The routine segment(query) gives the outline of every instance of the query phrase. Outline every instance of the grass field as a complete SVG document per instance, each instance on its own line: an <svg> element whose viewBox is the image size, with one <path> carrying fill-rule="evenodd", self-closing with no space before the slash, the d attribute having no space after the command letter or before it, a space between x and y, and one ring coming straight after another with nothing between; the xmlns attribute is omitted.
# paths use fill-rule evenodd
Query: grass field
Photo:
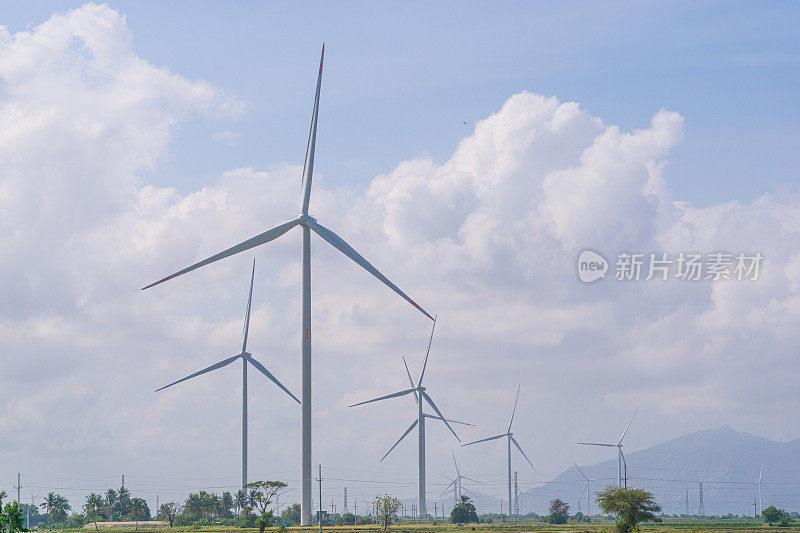
<svg viewBox="0 0 800 533"><path fill-rule="evenodd" d="M450 524L428 525L412 525L396 524L388 529L393 533L497 533L553 533L557 532L572 533L614 533L613 523L602 524L580 524L552 525L540 523L528 524L480 524L456 526ZM668 519L661 523L641 524L642 531L650 533L668 533L673 532L707 533L736 531L738 533L800 533L800 525L784 528L771 527L754 521L716 520ZM180 533L257 533L259 529L252 529L193 526L189 527L159 528L146 528L145 532ZM323 531L329 533L378 533L384 530L374 525L368 526L337 526L323 527ZM318 527L292 527L286 529L291 533L313 533L318 531ZM134 528L114 528L114 533L137 533ZM267 528L266 533L277 533L277 528ZM86 532L90 527L80 530L72 530Z"/></svg>

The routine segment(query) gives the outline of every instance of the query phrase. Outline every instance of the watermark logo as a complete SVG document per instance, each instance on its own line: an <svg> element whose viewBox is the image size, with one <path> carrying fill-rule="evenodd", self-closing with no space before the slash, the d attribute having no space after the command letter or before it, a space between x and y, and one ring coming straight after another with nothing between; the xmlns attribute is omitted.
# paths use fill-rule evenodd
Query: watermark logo
<svg viewBox="0 0 800 533"><path fill-rule="evenodd" d="M744 280L755 281L759 279L763 260L763 256L758 252L752 253L737 253L715 252L711 253L681 252L672 255L663 252L639 253L622 252L617 255L612 278L617 281L661 280L702 281ZM605 277L609 267L608 261L600 254L587 248L581 252L578 258L578 276L583 283L590 283Z"/></svg>
<svg viewBox="0 0 800 533"><path fill-rule="evenodd" d="M585 283L590 283L602 278L604 278L609 266L607 260L601 255L591 250L583 250L578 257L578 275L580 280Z"/></svg>

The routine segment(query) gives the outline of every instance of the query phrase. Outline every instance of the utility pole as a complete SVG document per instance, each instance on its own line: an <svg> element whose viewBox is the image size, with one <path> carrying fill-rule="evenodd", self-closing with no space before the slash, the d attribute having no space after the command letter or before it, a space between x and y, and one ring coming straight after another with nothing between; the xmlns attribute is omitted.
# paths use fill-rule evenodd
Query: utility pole
<svg viewBox="0 0 800 533"><path fill-rule="evenodd" d="M686 489L685 502L685 516L689 517L689 510L688 489Z"/></svg>
<svg viewBox="0 0 800 533"><path fill-rule="evenodd" d="M344 489L343 502L344 513L348 513L348 503L347 492L347 488L345 485Z"/></svg>
<svg viewBox="0 0 800 533"><path fill-rule="evenodd" d="M15 487L17 490L17 498L16 502L18 506L20 503L21 480L21 475L22 474L18 473L18 477L17 486Z"/></svg>
<svg viewBox="0 0 800 533"><path fill-rule="evenodd" d="M702 481L700 481L699 484L699 502L698 513L701 517L705 516L704 502L703 487Z"/></svg>
<svg viewBox="0 0 800 533"><path fill-rule="evenodd" d="M318 468L319 475L317 480L319 484L319 514L318 518L319 526L319 532L322 533L322 483L323 479L321 473L321 463Z"/></svg>
<svg viewBox="0 0 800 533"><path fill-rule="evenodd" d="M755 497L754 498L754 518L756 518L758 517L757 512L757 501Z"/></svg>
<svg viewBox="0 0 800 533"><path fill-rule="evenodd" d="M500 503L500 519L501 525L503 522L503 501L501 498Z"/></svg>
<svg viewBox="0 0 800 533"><path fill-rule="evenodd" d="M125 476L123 473L122 478L121 487L124 488L125 486Z"/></svg>

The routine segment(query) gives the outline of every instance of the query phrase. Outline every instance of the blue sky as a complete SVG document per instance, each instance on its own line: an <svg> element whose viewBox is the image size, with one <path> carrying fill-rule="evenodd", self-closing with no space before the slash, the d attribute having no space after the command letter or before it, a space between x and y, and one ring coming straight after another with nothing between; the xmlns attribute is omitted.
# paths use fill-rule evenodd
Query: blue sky
<svg viewBox="0 0 800 533"><path fill-rule="evenodd" d="M211 181L222 170L249 165L261 168L282 161L301 162L305 146L319 46L324 39L328 43L316 169L333 185L364 186L374 175L389 171L396 162L428 151L439 162L449 155L474 122L497 110L506 97L523 90L579 102L591 113L624 129L645 128L651 116L661 108L678 111L686 118L686 141L671 153L668 175L674 198L702 206L729 200L750 201L767 191L796 186L800 160L796 147L800 139L800 108L795 101L800 77L799 7L791 2L561 2L557 3L425 2L345 2L341 3L247 2L109 2L124 14L135 37L134 50L156 66L165 66L191 79L202 78L250 103L253 109L241 118L224 121L201 119L177 132L170 160L151 178L153 183L189 190ZM13 32L46 19L50 14L79 6L80 2L13 2L2 6L3 23ZM240 133L233 147L215 139L219 130Z"/></svg>

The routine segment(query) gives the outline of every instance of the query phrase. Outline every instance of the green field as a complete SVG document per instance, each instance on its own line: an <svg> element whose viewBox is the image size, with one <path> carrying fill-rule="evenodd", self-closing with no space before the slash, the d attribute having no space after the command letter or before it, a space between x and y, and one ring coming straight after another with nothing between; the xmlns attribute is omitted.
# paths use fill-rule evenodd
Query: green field
<svg viewBox="0 0 800 533"><path fill-rule="evenodd" d="M601 524L580 524L552 525L540 523L528 524L482 524L455 526L450 524L426 525L397 524L390 527L389 532L396 533L520 533L532 532L539 533L562 532L614 533L613 522ZM718 531L789 533L800 533L800 525L786 528L770 527L755 520L666 519L661 523L648 523L641 526L642 531L667 533L671 532L712 533ZM192 526L168 528L140 528L138 532L183 533L257 533L258 529ZM378 533L384 530L374 525L368 526L337 526L323 527L323 532L336 533ZM292 533L314 533L319 531L318 527L291 527L286 530ZM134 528L107 528L117 533L138 533ZM276 533L278 528L267 528L265 533ZM88 532L89 526L81 530L71 530Z"/></svg>

